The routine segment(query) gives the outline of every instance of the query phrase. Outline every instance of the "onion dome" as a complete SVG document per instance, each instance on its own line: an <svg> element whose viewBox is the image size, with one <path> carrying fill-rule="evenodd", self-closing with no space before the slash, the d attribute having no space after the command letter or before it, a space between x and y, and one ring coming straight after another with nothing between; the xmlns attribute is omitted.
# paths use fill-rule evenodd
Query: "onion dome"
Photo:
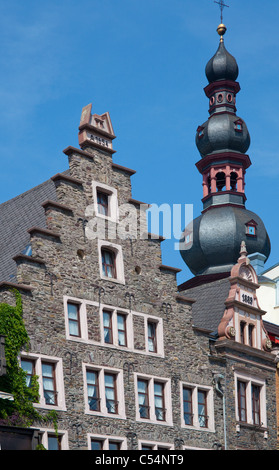
<svg viewBox="0 0 279 470"><path fill-rule="evenodd" d="M271 250L270 241L264 224L258 215L251 211L239 207L227 206L219 206L207 211L193 221L193 223L185 229L180 244L180 253L184 261L194 275L203 275L229 272L237 261L239 254L239 247L242 241L245 240L248 254L261 253L268 259Z"/></svg>
<svg viewBox="0 0 279 470"><path fill-rule="evenodd" d="M220 80L230 80L234 81L237 79L239 71L237 62L235 58L226 50L223 39L223 35L226 31L226 27L222 24L217 29L218 33L221 37L219 47L217 51L207 64L205 71L207 78L210 83Z"/></svg>
<svg viewBox="0 0 279 470"><path fill-rule="evenodd" d="M201 125L197 130L195 139L198 150L202 157L214 153L224 151L230 151L239 152L245 154L249 148L250 144L250 135L245 122L240 118L233 114L226 114L216 113L211 116L211 118Z"/></svg>

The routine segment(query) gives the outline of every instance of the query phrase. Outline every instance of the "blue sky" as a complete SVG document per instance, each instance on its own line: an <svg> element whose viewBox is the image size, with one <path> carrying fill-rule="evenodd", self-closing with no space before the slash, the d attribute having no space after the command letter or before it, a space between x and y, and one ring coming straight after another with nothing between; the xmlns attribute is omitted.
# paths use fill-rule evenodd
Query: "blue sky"
<svg viewBox="0 0 279 470"><path fill-rule="evenodd" d="M82 107L93 102L93 112L100 114L109 111L117 138L114 142L115 154L114 161L138 171L132 178L134 198L149 203L194 204L194 217L200 216L202 192L201 177L195 166L200 157L195 145L195 130L208 118L208 101L202 89L207 85L204 69L207 62L217 50L219 40L216 29L220 21L220 10L213 0L78 0L34 1L2 0L0 4L1 74L0 99L1 178L0 199L1 203L35 186L68 167L67 157L62 152L69 145L78 147L78 128ZM228 29L225 39L226 48L236 57L240 71L238 79L242 88L237 99L237 114L246 121L251 137L250 156L253 165L247 170L246 181L247 209L254 211L263 219L271 239L272 251L266 266L271 266L279 261L279 249L277 234L279 226L277 210L279 169L278 139L279 123L278 107L279 97L278 81L279 71L279 2L272 2L272 8L257 0L227 0L230 7L224 10L224 21ZM162 245L164 263L184 270L178 276L178 284L191 277L178 252L173 251L173 241L165 241Z"/></svg>

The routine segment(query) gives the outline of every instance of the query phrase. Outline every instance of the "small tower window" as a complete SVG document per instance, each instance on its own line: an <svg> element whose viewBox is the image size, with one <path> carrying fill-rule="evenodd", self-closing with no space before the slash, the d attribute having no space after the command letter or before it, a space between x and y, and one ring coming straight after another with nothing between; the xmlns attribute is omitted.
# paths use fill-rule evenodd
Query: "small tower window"
<svg viewBox="0 0 279 470"><path fill-rule="evenodd" d="M215 98L213 95L210 99L210 106L213 106L215 102Z"/></svg>
<svg viewBox="0 0 279 470"><path fill-rule="evenodd" d="M223 101L224 97L222 93L219 93L217 97L217 101L220 103Z"/></svg>
<svg viewBox="0 0 279 470"><path fill-rule="evenodd" d="M226 184L226 180L225 173L223 172L218 172L216 176L216 184L217 190L218 192L223 190L223 188Z"/></svg>
<svg viewBox="0 0 279 470"><path fill-rule="evenodd" d="M237 191L237 173L235 172L231 172L230 177L230 182L231 190L233 191Z"/></svg>
<svg viewBox="0 0 279 470"><path fill-rule="evenodd" d="M253 220L251 220L245 224L246 226L246 234L247 236L256 237L257 233L257 223Z"/></svg>
<svg viewBox="0 0 279 470"><path fill-rule="evenodd" d="M199 139L201 139L204 135L204 127L200 126L197 128L197 134Z"/></svg>
<svg viewBox="0 0 279 470"><path fill-rule="evenodd" d="M233 97L231 93L228 93L227 96L227 101L230 103L232 103L233 99Z"/></svg>
<svg viewBox="0 0 279 470"><path fill-rule="evenodd" d="M243 130L243 121L240 119L234 122L234 127L237 132L242 132Z"/></svg>

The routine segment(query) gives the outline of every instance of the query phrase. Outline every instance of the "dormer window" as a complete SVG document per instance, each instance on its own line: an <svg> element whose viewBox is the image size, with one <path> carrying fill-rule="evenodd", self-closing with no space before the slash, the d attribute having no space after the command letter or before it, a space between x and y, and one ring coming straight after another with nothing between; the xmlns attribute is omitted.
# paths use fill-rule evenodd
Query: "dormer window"
<svg viewBox="0 0 279 470"><path fill-rule="evenodd" d="M201 139L204 135L204 127L200 126L197 128L197 134L199 139Z"/></svg>
<svg viewBox="0 0 279 470"><path fill-rule="evenodd" d="M235 120L234 125L235 131L239 132L243 132L243 121L240 119L236 121Z"/></svg>
<svg viewBox="0 0 279 470"><path fill-rule="evenodd" d="M257 223L253 220L251 220L245 224L246 226L246 234L247 236L256 237L257 233Z"/></svg>

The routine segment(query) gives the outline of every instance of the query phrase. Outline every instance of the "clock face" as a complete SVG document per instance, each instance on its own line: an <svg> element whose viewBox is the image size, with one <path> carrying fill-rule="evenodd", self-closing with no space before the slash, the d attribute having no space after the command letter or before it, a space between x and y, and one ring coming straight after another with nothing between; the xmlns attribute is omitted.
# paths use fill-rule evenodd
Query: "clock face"
<svg viewBox="0 0 279 470"><path fill-rule="evenodd" d="M246 266L242 266L240 269L239 273L240 277L241 277L246 280L253 282L253 277L251 272Z"/></svg>

